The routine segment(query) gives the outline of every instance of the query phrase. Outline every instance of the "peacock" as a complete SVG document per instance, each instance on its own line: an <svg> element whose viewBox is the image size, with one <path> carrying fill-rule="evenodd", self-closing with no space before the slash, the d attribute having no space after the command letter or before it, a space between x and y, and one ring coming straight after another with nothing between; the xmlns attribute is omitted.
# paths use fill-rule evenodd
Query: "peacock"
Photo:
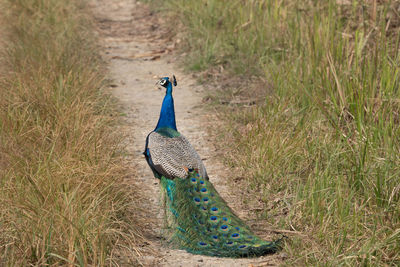
<svg viewBox="0 0 400 267"><path fill-rule="evenodd" d="M280 248L280 241L265 241L256 236L232 211L218 193L210 181L204 164L196 151L185 137L177 130L175 117L174 102L172 94L173 86L177 85L175 75L171 78L165 77L159 80L158 84L166 89L166 94L163 100L160 115L156 128L147 135L144 154L147 162L153 172L155 177L159 179L165 198L165 206L169 224L169 230L168 239L173 246L187 251L194 254L222 257L245 257L258 256L275 252Z"/></svg>

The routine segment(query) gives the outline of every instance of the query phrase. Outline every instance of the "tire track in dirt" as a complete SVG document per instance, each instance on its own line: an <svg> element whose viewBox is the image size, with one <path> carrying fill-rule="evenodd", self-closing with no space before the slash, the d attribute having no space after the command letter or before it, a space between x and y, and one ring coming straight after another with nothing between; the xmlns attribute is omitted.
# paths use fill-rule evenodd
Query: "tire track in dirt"
<svg viewBox="0 0 400 267"><path fill-rule="evenodd" d="M141 189L141 194L145 197L140 208L146 211L143 215L147 231L143 234L151 242L144 245L144 252L139 258L140 264L148 266L273 266L280 263L278 256L273 255L252 259L230 259L193 255L180 250L169 249L162 240L163 213L161 208L159 182L154 177L142 154L147 134L154 129L157 122L162 102L165 92L157 90L155 85L156 77L176 75L179 84L174 90L175 107L178 130L187 137L203 159L211 180L220 193L241 217L247 214L242 212L238 192L230 192L227 183L227 179L222 179L226 173L223 165L218 158L215 148L207 135L207 128L215 124L215 115L207 114L201 107L204 88L196 84L195 79L183 73L173 64L174 60L173 54L169 53L175 47L171 34L163 27L160 19L148 9L146 5L134 0L92 0L91 5L97 23L104 52L104 57L109 63L110 78L114 81L112 92L119 100L123 107L126 123L124 130L128 133L129 139L127 162L135 166L138 175L131 182Z"/></svg>

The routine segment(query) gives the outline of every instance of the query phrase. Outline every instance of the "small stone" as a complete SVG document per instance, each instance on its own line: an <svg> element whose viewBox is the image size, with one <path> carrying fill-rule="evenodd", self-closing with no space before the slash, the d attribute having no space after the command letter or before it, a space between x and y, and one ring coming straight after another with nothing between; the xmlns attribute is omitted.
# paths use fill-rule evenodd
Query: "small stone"
<svg viewBox="0 0 400 267"><path fill-rule="evenodd" d="M288 254L284 252L283 252L279 254L279 257L282 259L287 259L288 258Z"/></svg>

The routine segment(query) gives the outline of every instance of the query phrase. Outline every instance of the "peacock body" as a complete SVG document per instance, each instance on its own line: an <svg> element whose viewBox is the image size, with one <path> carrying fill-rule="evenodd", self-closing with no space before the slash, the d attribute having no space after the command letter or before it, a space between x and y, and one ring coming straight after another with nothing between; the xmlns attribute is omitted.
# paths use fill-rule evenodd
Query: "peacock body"
<svg viewBox="0 0 400 267"><path fill-rule="evenodd" d="M144 154L148 163L154 174L160 180L166 203L166 209L170 223L169 240L173 246L195 254L224 257L234 257L257 256L274 252L279 248L278 242L265 241L256 236L232 211L218 193L210 182L202 160L186 138L177 131L172 93L172 83L176 86L175 76L172 81L166 76L158 82L167 89L163 102L158 123L155 129L147 136Z"/></svg>

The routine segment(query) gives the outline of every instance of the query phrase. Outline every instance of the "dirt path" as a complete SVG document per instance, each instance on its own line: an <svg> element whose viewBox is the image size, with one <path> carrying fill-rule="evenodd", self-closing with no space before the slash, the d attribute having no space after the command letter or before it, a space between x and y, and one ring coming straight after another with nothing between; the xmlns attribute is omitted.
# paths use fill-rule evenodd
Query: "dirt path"
<svg viewBox="0 0 400 267"><path fill-rule="evenodd" d="M207 136L207 129L215 118L201 109L203 88L197 85L195 80L189 76L182 73L174 63L174 57L170 52L174 47L174 42L167 31L163 29L158 14L152 14L144 4L133 0L93 0L91 4L97 21L102 42L106 49L104 57L110 64L110 77L114 82L112 92L122 103L128 127L126 129L130 137L128 161L137 168L137 177L133 181L146 197L143 201L141 208L146 209L146 225L148 232L144 233L151 243L146 245L155 252L143 253L139 260L142 265L147 266L271 266L279 264L278 255L267 256L255 259L223 259L189 254L184 251L168 249L162 241L162 235L163 215L160 204L159 181L155 179L142 154L146 136L156 125L161 105L165 92L157 90L155 84L157 77L175 74L179 84L174 90L175 106L178 130L189 139L203 159L211 180L219 192L242 218L246 213L241 212L240 202L234 192L229 192L226 179L221 179L224 175L224 167L217 157L214 146L208 139L213 138Z"/></svg>

